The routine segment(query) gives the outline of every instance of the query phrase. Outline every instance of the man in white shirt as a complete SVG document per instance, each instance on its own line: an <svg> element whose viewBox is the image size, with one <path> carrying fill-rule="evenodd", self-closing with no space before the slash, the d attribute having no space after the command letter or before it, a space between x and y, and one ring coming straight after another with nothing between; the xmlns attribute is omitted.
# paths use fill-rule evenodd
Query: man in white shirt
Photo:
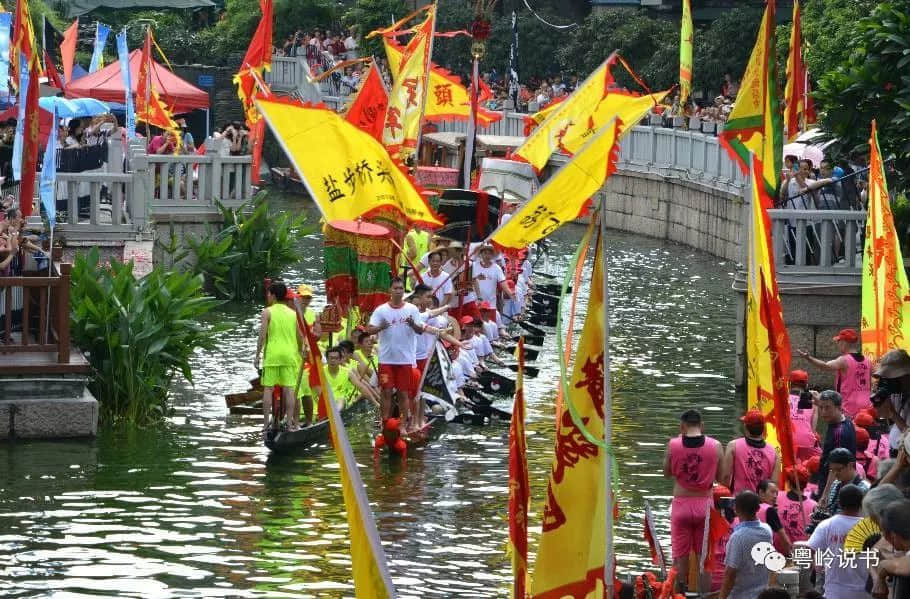
<svg viewBox="0 0 910 599"><path fill-rule="evenodd" d="M485 301L492 305L497 305L500 291L510 299L514 299L514 295L505 284L506 278L502 268L498 265L493 263L494 249L491 245L486 245L480 248L480 261L474 263L472 269L472 276L475 292L479 301Z"/></svg>
<svg viewBox="0 0 910 599"><path fill-rule="evenodd" d="M423 282L433 293L439 301L440 305L449 306L453 293L452 277L442 269L443 257L442 251L434 250L427 255L429 265L429 269L420 275Z"/></svg>
<svg viewBox="0 0 910 599"><path fill-rule="evenodd" d="M404 282L400 277L393 277L390 289L390 301L376 308L371 315L367 332L371 334L378 334L379 342L379 380L382 392L381 414L383 422L391 416L392 398L393 390L397 390L399 398L400 426L403 434L416 430L422 425L424 415L411 413L411 408L416 407L415 394L416 347L417 336L426 330L426 325L419 323L420 313L416 306L404 301Z"/></svg>
<svg viewBox="0 0 910 599"><path fill-rule="evenodd" d="M849 559L849 555L844 555L844 540L851 530L862 518L862 509L863 491L855 485L849 484L841 488L838 497L840 509L839 513L819 523L808 542L809 547L825 556L823 560L825 576L824 593L826 599L867 599L870 595L864 590L868 574L868 560L856 559Z"/></svg>

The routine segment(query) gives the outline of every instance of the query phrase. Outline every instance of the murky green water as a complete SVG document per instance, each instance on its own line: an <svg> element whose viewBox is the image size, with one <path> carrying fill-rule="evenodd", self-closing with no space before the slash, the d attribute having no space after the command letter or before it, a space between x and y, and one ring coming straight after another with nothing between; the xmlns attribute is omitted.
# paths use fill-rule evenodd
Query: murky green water
<svg viewBox="0 0 910 599"><path fill-rule="evenodd" d="M140 597L353 596L344 512L336 465L331 450L296 456L272 456L260 445L260 418L227 414L223 393L243 390L254 373L251 364L259 306L233 306L220 316L235 326L223 335L219 352L198 354L195 362L196 386L181 385L172 393L175 412L160 428L102 431L95 441L0 444L0 596L135 596ZM610 284L612 293L615 439L620 465L619 498L623 514L616 528L618 566L622 573L651 567L641 528L643 500L649 500L659 517L658 530L669 550L667 513L672 486L660 474L664 443L677 429L677 415L689 406L704 409L708 431L726 441L734 435L738 405L732 384L735 320L730 282L733 265L678 245L613 232L610 239ZM402 597L507 596L511 570L506 554L507 424L495 424L484 428L452 425L402 467L372 463L370 415L363 415L349 430L394 579ZM539 527L554 434L555 340L547 337L540 377L528 382L528 444L534 524ZM321 278L321 242L313 237L301 249L301 263L287 275L291 280ZM550 270L561 274L582 229L568 226L554 239Z"/></svg>

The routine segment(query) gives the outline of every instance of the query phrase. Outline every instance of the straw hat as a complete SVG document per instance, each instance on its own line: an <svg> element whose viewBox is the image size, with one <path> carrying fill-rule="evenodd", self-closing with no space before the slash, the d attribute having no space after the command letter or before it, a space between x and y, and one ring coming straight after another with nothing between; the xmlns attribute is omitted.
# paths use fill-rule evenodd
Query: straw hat
<svg viewBox="0 0 910 599"><path fill-rule="evenodd" d="M302 297L313 297L313 290L311 286L306 284L301 284L297 290L298 295Z"/></svg>

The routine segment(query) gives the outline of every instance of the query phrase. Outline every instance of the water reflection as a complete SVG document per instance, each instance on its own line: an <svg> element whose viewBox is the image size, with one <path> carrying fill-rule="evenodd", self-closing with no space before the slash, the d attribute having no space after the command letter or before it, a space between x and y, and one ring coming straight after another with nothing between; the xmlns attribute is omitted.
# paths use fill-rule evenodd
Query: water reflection
<svg viewBox="0 0 910 599"><path fill-rule="evenodd" d="M243 389L251 376L258 306L227 306L221 317L235 325L221 336L219 351L195 356L196 386L181 384L173 390L174 413L161 428L103 431L94 442L0 444L0 595L41 596L53 593L154 597L226 596L353 597L345 514L332 451L272 457L259 443L259 418L226 414L223 393ZM615 442L620 463L618 490L623 515L617 524L617 554L620 571L638 571L651 565L641 530L642 500L649 499L659 517L658 530L669 548L667 514L671 485L659 475L665 441L676 430L678 414L687 407L717 410L704 412L708 432L727 440L734 434L736 400L732 386L734 319L728 273L733 266L682 247L628 235L611 234L610 284L613 325ZM350 434L395 581L404 597L505 596L511 571L506 555L507 425L499 422L484 428L452 426L404 463L373 462L370 441L373 414L362 414L350 428ZM532 551L536 544L553 444L555 340L547 337L541 358L542 376L528 381L528 442L532 489ZM302 262L287 273L290 280L321 280L320 243L314 236L301 247ZM562 230L553 244L549 268L562 273L580 228Z"/></svg>

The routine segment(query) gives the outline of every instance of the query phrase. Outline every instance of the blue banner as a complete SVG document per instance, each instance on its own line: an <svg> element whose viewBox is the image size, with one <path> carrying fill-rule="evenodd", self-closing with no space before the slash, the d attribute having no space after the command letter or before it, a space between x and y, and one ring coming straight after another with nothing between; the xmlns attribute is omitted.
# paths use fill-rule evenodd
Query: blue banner
<svg viewBox="0 0 910 599"><path fill-rule="evenodd" d="M22 159L24 139L24 131L26 116L26 106L30 75L28 62L26 56L20 52L19 65L19 86L18 109L18 118L15 131L12 161L12 167L14 180L21 181L21 175Z"/></svg>
<svg viewBox="0 0 910 599"><path fill-rule="evenodd" d="M129 66L129 53L127 43L127 35L125 27L122 32L116 36L116 40L121 72L125 91L125 123L128 139L136 139L136 118L132 90L130 69Z"/></svg>
<svg viewBox="0 0 910 599"><path fill-rule="evenodd" d="M9 94L9 88L8 84L10 61L10 48L11 12L0 13L0 95L5 96Z"/></svg>
<svg viewBox="0 0 910 599"><path fill-rule="evenodd" d="M39 182L39 193L41 202L47 216L51 230L55 227L56 217L56 176L57 172L56 157L58 130L58 121L55 107L52 113L52 124L45 151Z"/></svg>
<svg viewBox="0 0 910 599"><path fill-rule="evenodd" d="M92 57L90 65L89 73L93 73L103 67L103 52L110 32L110 28L99 22L96 25L96 38Z"/></svg>

